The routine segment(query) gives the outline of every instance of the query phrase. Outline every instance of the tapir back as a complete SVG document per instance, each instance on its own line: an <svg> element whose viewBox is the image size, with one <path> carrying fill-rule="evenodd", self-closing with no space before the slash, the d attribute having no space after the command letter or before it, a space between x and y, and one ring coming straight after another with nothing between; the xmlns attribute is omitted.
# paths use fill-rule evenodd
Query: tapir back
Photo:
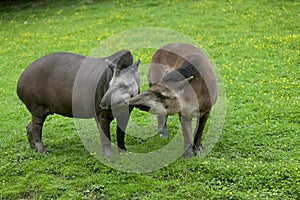
<svg viewBox="0 0 300 200"><path fill-rule="evenodd" d="M20 77L17 86L17 93L20 98L26 105L30 112L39 112L39 107L46 108L48 114L56 113L64 116L73 117L72 104L74 108L74 101L78 100L78 105L88 105L87 100L95 102L95 95L97 84L100 78L101 73L106 69L104 58L88 58L80 55L69 53L63 53L56 53L45 56L35 61L27 67ZM74 84L76 82L82 84L85 86L81 91L81 95L77 95L78 98L74 98L73 94ZM81 111L82 116L77 117L93 117L94 115L84 107ZM94 111L94 107L88 109ZM78 77L78 72L80 72L80 77ZM41 115L40 112L35 114Z"/></svg>
<svg viewBox="0 0 300 200"><path fill-rule="evenodd" d="M20 77L17 86L17 93L20 98L26 105L30 112L34 112L39 106L43 106L47 107L49 113L56 112L63 115L68 116L72 116L72 91L74 82L76 75L81 63L82 63L85 57L68 53L55 53L42 57L35 61L27 67Z"/></svg>

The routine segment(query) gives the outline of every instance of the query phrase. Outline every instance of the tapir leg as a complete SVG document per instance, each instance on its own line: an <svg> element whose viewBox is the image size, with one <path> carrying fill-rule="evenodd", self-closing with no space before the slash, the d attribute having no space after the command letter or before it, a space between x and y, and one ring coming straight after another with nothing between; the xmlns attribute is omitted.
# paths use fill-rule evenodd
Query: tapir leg
<svg viewBox="0 0 300 200"><path fill-rule="evenodd" d="M120 153L124 153L128 150L126 150L124 139L125 141L125 133L122 128L121 129L118 125L117 128L117 142L118 148Z"/></svg>
<svg viewBox="0 0 300 200"><path fill-rule="evenodd" d="M45 120L46 117L38 117L34 115L32 115L32 119L28 126L27 127L27 134L30 145L31 148L41 153L45 153L46 152L44 146L42 142L42 132L43 124Z"/></svg>
<svg viewBox="0 0 300 200"><path fill-rule="evenodd" d="M182 132L184 139L184 151L183 158L188 158L193 156L192 145L192 118L190 118L180 115L180 119Z"/></svg>
<svg viewBox="0 0 300 200"><path fill-rule="evenodd" d="M27 127L26 126L28 140L30 144L30 148L33 149L35 149L35 146L32 133L33 132L32 129L32 123L30 120L30 122Z"/></svg>
<svg viewBox="0 0 300 200"><path fill-rule="evenodd" d="M120 154L126 152L125 141L124 143L125 137L125 130L129 120L130 114L125 112L120 114L119 114L117 118L116 117L117 125L117 134L116 132L117 138L117 142Z"/></svg>
<svg viewBox="0 0 300 200"><path fill-rule="evenodd" d="M157 116L158 128L159 134L161 138L167 138L169 137L168 134L166 127L167 121L167 116Z"/></svg>
<svg viewBox="0 0 300 200"><path fill-rule="evenodd" d="M210 112L207 112L207 113L200 117L198 117L197 121L197 125L195 130L194 143L193 150L196 154L200 155L202 150L201 143L202 136L205 125L209 116Z"/></svg>
<svg viewBox="0 0 300 200"><path fill-rule="evenodd" d="M110 124L112 120L108 119L102 119L99 117L98 116L96 120L97 122L97 126L100 134L103 150L103 154L104 156L109 158L112 157L111 139L110 134Z"/></svg>

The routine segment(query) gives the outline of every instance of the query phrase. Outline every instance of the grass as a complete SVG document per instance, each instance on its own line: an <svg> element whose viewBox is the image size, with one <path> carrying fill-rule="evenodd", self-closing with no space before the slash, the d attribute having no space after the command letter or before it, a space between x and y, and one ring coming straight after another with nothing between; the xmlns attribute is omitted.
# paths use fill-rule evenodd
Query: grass
<svg viewBox="0 0 300 200"><path fill-rule="evenodd" d="M144 2L134 1L86 1L78 0L71 3L67 1L56 1L0 2L0 43L1 47L0 80L0 155L0 199L256 199L300 199L300 193L300 99L300 83L299 79L300 53L299 16L300 6L298 1L274 1L270 0L256 1L151 1ZM227 108L225 125L217 144L208 156L200 159L196 157L186 160L179 159L175 162L157 171L149 173L127 173L108 167L97 160L86 150L76 131L74 120L56 115L49 117L45 124L43 141L50 153L46 155L41 155L30 150L26 135L25 128L30 119L29 113L16 95L16 83L21 72L35 59L52 52L65 51L87 55L103 41L121 32L142 27L162 27L180 32L198 42L209 55L218 68L225 87L227 99ZM145 151L149 148L158 148L166 142L155 136L146 142L128 135L126 142L130 150ZM153 52L136 50L134 56L142 58L142 63L146 65ZM179 126L175 116L169 128L171 133L175 133ZM132 117L144 116L139 111L135 110ZM146 82L145 73L141 71L142 81ZM139 123L145 124L144 118L140 117Z"/></svg>

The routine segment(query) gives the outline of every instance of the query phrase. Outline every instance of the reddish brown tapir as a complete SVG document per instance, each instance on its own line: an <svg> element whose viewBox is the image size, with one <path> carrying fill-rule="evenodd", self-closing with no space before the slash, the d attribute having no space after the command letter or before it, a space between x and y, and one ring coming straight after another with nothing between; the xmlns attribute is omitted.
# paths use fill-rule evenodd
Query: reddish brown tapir
<svg viewBox="0 0 300 200"><path fill-rule="evenodd" d="M158 129L161 137L168 137L166 125L168 115L179 114L182 132L184 137L184 152L183 157L191 157L193 153L201 154L201 140L203 131L211 110L217 99L217 82L213 67L206 55L202 51L195 47L188 44L180 43L173 43L163 46L157 50L150 61L148 75L149 89L130 99L128 103L140 109L157 115ZM197 122L194 135L194 141L192 141L192 118L197 117Z"/></svg>

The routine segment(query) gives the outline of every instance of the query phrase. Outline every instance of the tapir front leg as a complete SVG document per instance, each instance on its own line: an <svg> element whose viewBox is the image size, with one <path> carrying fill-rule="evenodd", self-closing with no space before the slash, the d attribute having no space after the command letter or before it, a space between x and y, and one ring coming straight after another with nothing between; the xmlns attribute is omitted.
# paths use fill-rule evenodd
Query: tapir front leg
<svg viewBox="0 0 300 200"><path fill-rule="evenodd" d="M111 136L110 138L110 124L112 120L106 119L102 119L101 117L97 116L96 123L97 121L97 126L100 134L103 150L103 155L108 158L112 157Z"/></svg>
<svg viewBox="0 0 300 200"><path fill-rule="evenodd" d="M184 151L183 158L189 158L193 156L192 143L192 118L190 118L180 115L180 119L182 132L184 139Z"/></svg>
<svg viewBox="0 0 300 200"><path fill-rule="evenodd" d="M124 113L119 114L117 118L116 116L117 126L117 142L118 148L120 153L126 153L127 151L126 149L124 139L125 141L125 130L129 120L130 114L131 113L122 112Z"/></svg>
<svg viewBox="0 0 300 200"><path fill-rule="evenodd" d="M158 129L160 137L163 138L167 138L169 137L166 127L167 120L167 116L157 116Z"/></svg>

